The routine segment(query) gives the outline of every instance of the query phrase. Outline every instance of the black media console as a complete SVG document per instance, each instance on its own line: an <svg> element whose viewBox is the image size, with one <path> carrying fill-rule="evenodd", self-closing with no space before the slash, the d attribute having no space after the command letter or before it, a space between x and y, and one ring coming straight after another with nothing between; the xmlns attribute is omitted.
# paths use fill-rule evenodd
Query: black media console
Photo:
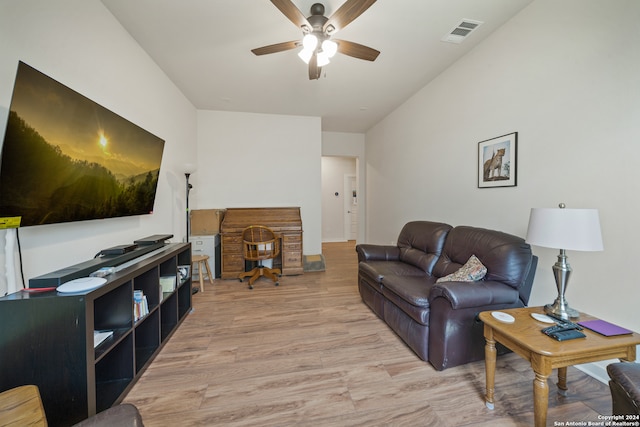
<svg viewBox="0 0 640 427"><path fill-rule="evenodd" d="M163 244L137 262L133 259L121 269L106 277L107 282L99 288L79 294L66 294L55 291L28 292L18 291L0 299L0 391L26 384L34 384L39 387L48 421L50 427L71 425L119 403L191 310L191 277L181 277L177 267L191 264L191 243ZM48 287L46 280L57 283L84 276L106 264L99 265L89 262L33 279L39 287ZM143 292L148 302L148 314L135 320L133 302L134 290ZM107 331L109 337L94 348L94 331Z"/></svg>

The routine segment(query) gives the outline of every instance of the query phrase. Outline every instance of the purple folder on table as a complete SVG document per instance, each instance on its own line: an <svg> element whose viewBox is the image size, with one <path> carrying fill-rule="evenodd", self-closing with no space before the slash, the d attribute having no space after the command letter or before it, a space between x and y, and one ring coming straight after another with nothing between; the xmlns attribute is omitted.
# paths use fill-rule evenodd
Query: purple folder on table
<svg viewBox="0 0 640 427"><path fill-rule="evenodd" d="M619 335L630 334L633 332L631 331L603 320L592 320L577 322L578 324L582 326L598 333L605 336L614 336Z"/></svg>

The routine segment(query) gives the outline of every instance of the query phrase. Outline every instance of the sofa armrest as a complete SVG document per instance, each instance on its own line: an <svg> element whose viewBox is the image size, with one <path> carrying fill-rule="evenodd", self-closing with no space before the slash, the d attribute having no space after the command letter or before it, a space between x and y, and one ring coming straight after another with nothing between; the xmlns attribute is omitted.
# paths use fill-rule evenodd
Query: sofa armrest
<svg viewBox="0 0 640 427"><path fill-rule="evenodd" d="M138 410L134 405L126 403L122 403L107 409L73 426L74 427L110 427L114 426L123 427L143 427L143 422L140 414Z"/></svg>
<svg viewBox="0 0 640 427"><path fill-rule="evenodd" d="M612 397L614 415L629 414L640 414L640 364L628 362L615 362L608 365L606 369L611 379L609 383Z"/></svg>
<svg viewBox="0 0 640 427"><path fill-rule="evenodd" d="M519 294L517 290L503 283L495 281L480 281L476 282L443 282L434 284L430 292L429 299L430 303L436 298L441 297L447 299L453 309L459 309L489 306L503 304L513 304L517 302L519 298Z"/></svg>
<svg viewBox="0 0 640 427"><path fill-rule="evenodd" d="M400 251L397 246L385 245L361 244L356 245L356 251L358 255L358 262L367 261L395 261L399 260Z"/></svg>

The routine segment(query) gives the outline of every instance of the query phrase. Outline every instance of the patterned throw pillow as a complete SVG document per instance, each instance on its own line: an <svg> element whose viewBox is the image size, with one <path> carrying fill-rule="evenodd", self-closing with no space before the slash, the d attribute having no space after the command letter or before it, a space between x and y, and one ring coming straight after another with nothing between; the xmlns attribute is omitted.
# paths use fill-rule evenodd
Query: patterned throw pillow
<svg viewBox="0 0 640 427"><path fill-rule="evenodd" d="M437 279L436 283L441 282L454 281L469 282L478 281L484 278L487 272L487 269L474 254L472 255L466 263L459 269L455 272L441 278Z"/></svg>

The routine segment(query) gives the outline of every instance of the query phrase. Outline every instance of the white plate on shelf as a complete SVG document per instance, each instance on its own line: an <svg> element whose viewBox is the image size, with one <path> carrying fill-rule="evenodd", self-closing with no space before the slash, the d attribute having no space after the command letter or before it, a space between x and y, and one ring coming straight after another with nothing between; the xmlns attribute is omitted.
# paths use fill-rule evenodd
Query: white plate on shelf
<svg viewBox="0 0 640 427"><path fill-rule="evenodd" d="M107 282L107 278L95 277L84 277L76 279L63 283L62 285L58 286L56 290L61 293L81 293L89 291L98 288Z"/></svg>
<svg viewBox="0 0 640 427"><path fill-rule="evenodd" d="M556 323L556 321L552 318L546 315L538 313L531 313L531 317L538 321L551 324Z"/></svg>
<svg viewBox="0 0 640 427"><path fill-rule="evenodd" d="M495 311L490 314L494 317L494 318L502 322L507 323L514 323L516 319L512 316L506 313L497 311Z"/></svg>

